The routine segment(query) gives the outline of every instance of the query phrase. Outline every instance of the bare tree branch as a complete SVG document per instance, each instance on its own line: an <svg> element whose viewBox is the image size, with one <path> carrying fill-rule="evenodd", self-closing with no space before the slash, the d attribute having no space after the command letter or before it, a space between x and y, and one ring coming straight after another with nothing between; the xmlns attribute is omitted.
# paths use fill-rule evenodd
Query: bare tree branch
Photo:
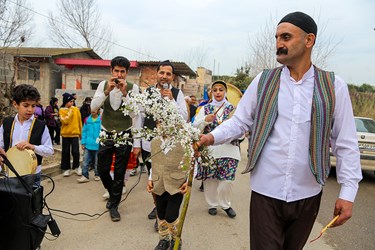
<svg viewBox="0 0 375 250"><path fill-rule="evenodd" d="M274 68L280 65L276 60L276 54L275 37L276 27L277 21L271 15L270 18L266 23L262 30L257 33L249 38L249 59L246 63L249 68L249 75L254 76L258 73L267 68ZM322 25L324 26L319 27L319 32L317 38L316 44L314 46L312 56L312 62L317 66L321 68L326 68L328 59L334 52L336 48L341 41L336 42L334 36L325 36L326 25Z"/></svg>
<svg viewBox="0 0 375 250"><path fill-rule="evenodd" d="M4 0L0 0L0 46L4 47L15 46L20 43L21 39L29 38L32 33L29 23L33 17L32 13L26 9L18 7L21 5L26 5L25 1L19 0L15 0L11 2Z"/></svg>
<svg viewBox="0 0 375 250"><path fill-rule="evenodd" d="M101 15L98 9L96 0L60 0L57 5L58 14L55 15L51 13L49 14L50 38L56 45L67 47L84 47L91 48L99 53L100 55L105 56L108 54L110 46L110 42L112 35L112 30L107 26L102 26L103 22L101 19Z"/></svg>

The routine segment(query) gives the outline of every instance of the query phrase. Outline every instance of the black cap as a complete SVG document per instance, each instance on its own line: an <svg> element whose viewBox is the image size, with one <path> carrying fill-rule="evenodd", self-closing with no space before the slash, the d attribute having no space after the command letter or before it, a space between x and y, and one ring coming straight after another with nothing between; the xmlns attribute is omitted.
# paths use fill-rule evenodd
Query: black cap
<svg viewBox="0 0 375 250"><path fill-rule="evenodd" d="M281 20L278 24L286 22L290 23L298 27L307 33L313 33L316 37L317 35L317 26L315 22L312 17L302 12L294 12L288 14L284 17Z"/></svg>
<svg viewBox="0 0 375 250"><path fill-rule="evenodd" d="M74 100L74 99L73 95L72 95L68 93L64 93L63 96L63 102L62 106L64 107L69 101Z"/></svg>
<svg viewBox="0 0 375 250"><path fill-rule="evenodd" d="M227 85L224 81L220 80L216 80L218 81L213 82L211 86L212 89L214 85L220 84L224 86L227 91Z"/></svg>

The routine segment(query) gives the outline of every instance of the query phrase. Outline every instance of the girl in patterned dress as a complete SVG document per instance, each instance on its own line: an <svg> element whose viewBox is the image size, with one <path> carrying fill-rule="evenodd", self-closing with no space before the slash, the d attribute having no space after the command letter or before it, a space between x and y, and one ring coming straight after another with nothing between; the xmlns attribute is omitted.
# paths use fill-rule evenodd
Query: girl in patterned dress
<svg viewBox="0 0 375 250"><path fill-rule="evenodd" d="M204 181L204 192L206 201L208 204L208 213L211 215L217 215L217 208L220 207L225 211L230 218L234 218L236 215L235 211L231 208L231 198L234 180L237 167L240 160L240 151L238 141L234 141L230 143L214 146L209 146L216 163L211 166L203 166L198 164L196 179ZM233 114L235 109L233 105L226 100L227 84L223 81L215 81L212 85L212 102L205 105L196 116L193 125L194 126L202 130L204 134L209 133L226 120Z"/></svg>

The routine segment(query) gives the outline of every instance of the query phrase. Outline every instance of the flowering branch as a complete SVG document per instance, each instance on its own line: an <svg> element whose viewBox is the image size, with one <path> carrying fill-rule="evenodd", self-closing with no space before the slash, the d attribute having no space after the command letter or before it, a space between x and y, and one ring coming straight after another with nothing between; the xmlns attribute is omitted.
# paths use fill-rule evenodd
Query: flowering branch
<svg viewBox="0 0 375 250"><path fill-rule="evenodd" d="M163 137L164 141L160 148L165 152L166 152L174 148L177 142L180 142L184 149L184 156L180 164L181 169L185 170L190 168L191 159L194 158L194 153L193 144L199 141L200 137L200 131L192 126L191 123L187 123L179 112L177 106L172 103L169 99L164 99L156 88L151 88L141 94L130 94L127 102L123 103L122 112L126 115L142 112L149 117L151 116L157 122L157 126L153 129L143 128L133 133L137 137L142 137L148 140L154 137ZM212 165L213 160L207 147L200 147L201 161L204 165Z"/></svg>

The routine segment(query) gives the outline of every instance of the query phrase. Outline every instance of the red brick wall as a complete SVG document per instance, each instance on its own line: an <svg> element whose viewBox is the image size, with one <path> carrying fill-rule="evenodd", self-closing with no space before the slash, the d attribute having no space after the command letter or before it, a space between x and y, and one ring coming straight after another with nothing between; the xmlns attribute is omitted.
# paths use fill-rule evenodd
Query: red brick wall
<svg viewBox="0 0 375 250"><path fill-rule="evenodd" d="M147 88L149 84L150 85L155 85L157 81L156 76L156 70L157 66L141 66L141 75L139 85L143 88Z"/></svg>

